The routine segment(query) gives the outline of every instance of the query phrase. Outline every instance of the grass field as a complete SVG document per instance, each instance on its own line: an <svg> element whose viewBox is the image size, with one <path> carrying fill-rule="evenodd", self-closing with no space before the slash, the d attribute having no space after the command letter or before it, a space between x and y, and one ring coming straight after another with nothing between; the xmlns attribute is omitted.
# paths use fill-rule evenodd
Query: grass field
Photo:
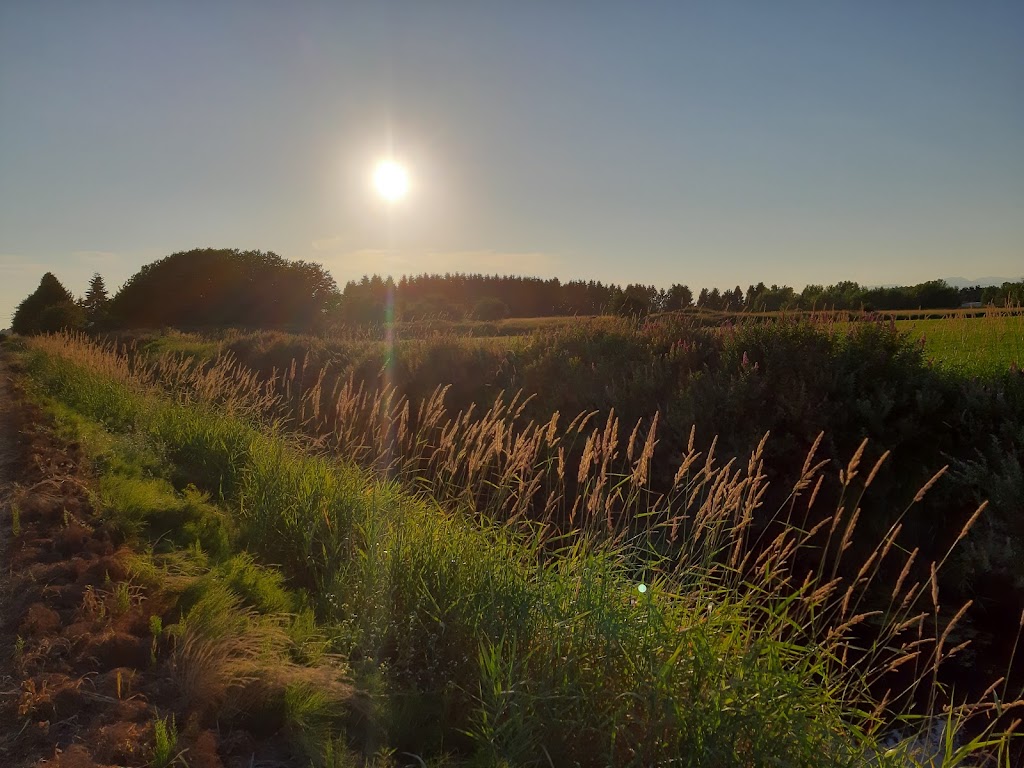
<svg viewBox="0 0 1024 768"><path fill-rule="evenodd" d="M943 365L962 374L979 375L1005 372L1008 368L1024 369L1024 315L991 313L982 317L952 316L943 319L903 320L897 322L897 327L910 335L914 339L923 339L926 355Z"/></svg>
<svg viewBox="0 0 1024 768"><path fill-rule="evenodd" d="M1024 313L1017 310L989 309L976 310L905 310L870 317L894 320L898 329L916 342L923 339L926 354L933 361L961 374L983 375L1004 373L1012 367L1024 368ZM324 341L340 346L369 346L386 343L388 338L396 338L406 344L446 342L495 351L518 351L536 334L563 332L582 325L592 329L620 330L635 325L637 321L607 316L581 318L563 317L509 319L495 322L465 321L422 321L400 324L391 331L381 328L356 329L323 337ZM171 332L127 334L123 338L138 338L142 348L153 355L169 352L210 359L231 343L247 336L245 331L221 331L211 334ZM848 312L750 313L694 312L679 314L685 322L710 327L746 322L772 322L798 319L819 325L843 327L863 319L865 314Z"/></svg>
<svg viewBox="0 0 1024 768"><path fill-rule="evenodd" d="M730 766L908 766L925 756L913 738L880 748L886 729L901 721L908 732L935 726L914 705L957 726L967 715L993 712L990 702L941 710L940 667L964 649L953 645L959 613L939 605L939 561L922 582L908 578L916 556L898 544L901 522L881 531L862 562L839 567L858 529L858 510L841 504L810 531L789 518L814 506L824 466L809 456L791 495L794 504L771 513L780 523L766 542L753 514L764 497L763 443L743 461L723 463L693 446L681 459L672 489L655 493L649 471L659 452L654 424L625 439L613 417L523 424L509 403L450 420L428 402L415 422L399 402L341 392L334 438L309 441L280 427L324 419L315 387L294 400L226 360L211 366L133 361L79 338L32 339L26 361L38 390L60 408L103 472L99 491L113 527L155 553L149 577L195 579L171 635L183 638L169 660L203 709L181 712L179 717L217 717L208 704L238 694L281 697L249 709L278 712L274 722L314 766L401 765L399 751L431 766L653 765ZM971 738L932 745L946 767L966 764L986 746L1009 767L1008 734L983 728ZM356 699L310 688L319 659L343 661ZM880 468L864 464L863 446L844 466L845 489L859 504ZM281 686L264 692L243 686L240 675L268 674L279 653ZM897 669L914 673L884 701L874 698L873 686ZM554 488L539 520L522 505L541 488ZM866 604L879 589L889 596L877 612ZM894 588L881 578L892 566L901 575ZM251 643L238 626L257 632Z"/></svg>

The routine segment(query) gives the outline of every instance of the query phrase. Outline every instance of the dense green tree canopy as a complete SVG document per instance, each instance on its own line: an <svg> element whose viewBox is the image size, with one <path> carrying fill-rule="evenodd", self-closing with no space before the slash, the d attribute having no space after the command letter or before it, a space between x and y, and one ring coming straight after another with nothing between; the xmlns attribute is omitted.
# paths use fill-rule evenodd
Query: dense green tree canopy
<svg viewBox="0 0 1024 768"><path fill-rule="evenodd" d="M481 302L488 302L489 319L494 319L498 306L490 300L502 303L511 317L528 317L562 315L593 315L617 309L622 288L591 280L562 282L556 278L547 279L521 276L450 273L403 276L396 282L390 277L366 276L360 281L349 281L343 292L339 320L353 323L382 322L389 311L394 318L404 320L476 317ZM658 309L658 301L644 297L641 312ZM657 289L642 285L639 292L646 297L657 297ZM678 286L685 292L679 298L689 294L685 286Z"/></svg>
<svg viewBox="0 0 1024 768"><path fill-rule="evenodd" d="M328 272L319 264L287 260L271 252L218 249L196 249L176 253L145 266L122 287L110 302L109 310L113 323L120 327L182 327L225 326L315 328L338 300L337 286Z"/></svg>
<svg viewBox="0 0 1024 768"><path fill-rule="evenodd" d="M578 280L566 282L532 277L450 273L403 276L398 281L375 274L347 284L341 296L338 320L353 323L377 323L390 316L398 320L471 318L477 316L476 307L482 301L493 298L505 304L511 317L616 313L633 316L697 307L701 310L735 312L768 312L823 309L848 310L884 310L958 308L964 302L979 301L1000 305L1024 302L1024 287L1018 283L1006 283L1002 287L957 289L938 279L911 286L867 287L848 280L831 285L808 284L801 292L788 285L750 285L745 292L739 285L731 288L703 287L696 296L687 285L675 283L667 290L641 284L620 285Z"/></svg>
<svg viewBox="0 0 1024 768"><path fill-rule="evenodd" d="M43 276L37 289L20 303L13 316L11 329L16 333L26 335L56 331L65 328L80 328L84 323L84 313L76 306L72 295L51 272L47 272Z"/></svg>

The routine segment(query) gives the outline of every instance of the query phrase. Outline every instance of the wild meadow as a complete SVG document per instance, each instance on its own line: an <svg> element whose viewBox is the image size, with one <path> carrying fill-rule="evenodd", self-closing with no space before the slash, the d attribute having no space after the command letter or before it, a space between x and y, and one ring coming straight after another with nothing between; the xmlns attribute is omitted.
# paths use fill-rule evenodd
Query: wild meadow
<svg viewBox="0 0 1024 768"><path fill-rule="evenodd" d="M1024 314L991 310L982 318L955 316L946 318L901 321L898 326L914 338L923 339L926 353L938 363L965 375L984 375L1004 371L1011 366L1018 370L1024 369Z"/></svg>
<svg viewBox="0 0 1024 768"><path fill-rule="evenodd" d="M440 334L388 341L247 334L217 341L175 336L120 347L66 334L26 340L24 359L33 383L95 457L101 507L124 538L142 543L137 578L175 583L181 596L167 651L193 716L279 729L295 754L315 765L909 765L1012 765L1020 675L1014 661L1020 624L1019 507L1022 393L1014 373L969 382L929 363L919 346L886 321L842 329L799 321L708 326L609 320L536 331L509 344Z"/></svg>

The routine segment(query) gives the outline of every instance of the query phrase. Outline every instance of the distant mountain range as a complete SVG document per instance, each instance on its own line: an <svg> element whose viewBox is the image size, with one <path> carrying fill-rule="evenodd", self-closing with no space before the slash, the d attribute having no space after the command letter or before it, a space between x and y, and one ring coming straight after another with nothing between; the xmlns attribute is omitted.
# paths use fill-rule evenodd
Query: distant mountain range
<svg viewBox="0 0 1024 768"><path fill-rule="evenodd" d="M1003 277L984 277L972 280L962 277L944 277L943 280L951 286L958 288L966 288L996 286L1000 286L1005 282L1015 282L1024 281L1024 277L1013 278Z"/></svg>

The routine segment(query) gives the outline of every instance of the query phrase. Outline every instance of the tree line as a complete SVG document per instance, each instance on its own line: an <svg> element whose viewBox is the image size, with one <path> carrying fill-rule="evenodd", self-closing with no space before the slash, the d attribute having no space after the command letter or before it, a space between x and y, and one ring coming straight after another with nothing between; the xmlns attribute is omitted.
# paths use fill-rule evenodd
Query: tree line
<svg viewBox="0 0 1024 768"><path fill-rule="evenodd" d="M607 314L642 315L693 308L727 312L764 312L810 310L860 310L875 311L956 308L973 301L1000 306L1024 303L1024 281L983 288L957 288L937 279L911 286L869 287L848 280L827 286L812 284L798 292L790 286L751 284L744 290L738 285L731 289L703 288L696 295L687 285L675 284L666 289L642 284L615 285L594 281L546 279L512 276L453 273L404 276L398 281L375 274L346 284L342 292L338 315L349 323L383 322L388 317L406 320L427 318L496 320L505 317L524 317Z"/></svg>
<svg viewBox="0 0 1024 768"><path fill-rule="evenodd" d="M179 252L143 266L111 298L100 274L93 275L87 294L78 302L51 272L44 275L36 291L19 304L12 321L12 331L24 334L47 332L63 328L98 330L168 327L191 328L220 327L260 327L315 330L323 327L326 318L335 310L341 297L334 279L320 264L288 260L272 252L229 249L197 249Z"/></svg>
<svg viewBox="0 0 1024 768"><path fill-rule="evenodd" d="M912 286L866 287L850 280L826 286L811 284L798 292L790 286L757 284L729 289L703 288L695 295L687 285L676 283L666 289L637 283L623 286L597 281L547 279L535 277L455 273L403 276L397 281L379 274L348 282L342 291L321 264L289 260L271 252L206 248L175 253L142 267L111 297L101 275L95 273L84 296L77 299L48 271L35 291L17 306L11 329L20 334L44 333L66 328L100 331L133 328L259 327L317 331L339 325L380 323L392 320L457 319L498 320L503 318L611 314L636 316L694 308L711 311L746 312L827 309L872 311L953 308L972 301L1001 306L1024 304L1024 282L958 289L938 279Z"/></svg>

